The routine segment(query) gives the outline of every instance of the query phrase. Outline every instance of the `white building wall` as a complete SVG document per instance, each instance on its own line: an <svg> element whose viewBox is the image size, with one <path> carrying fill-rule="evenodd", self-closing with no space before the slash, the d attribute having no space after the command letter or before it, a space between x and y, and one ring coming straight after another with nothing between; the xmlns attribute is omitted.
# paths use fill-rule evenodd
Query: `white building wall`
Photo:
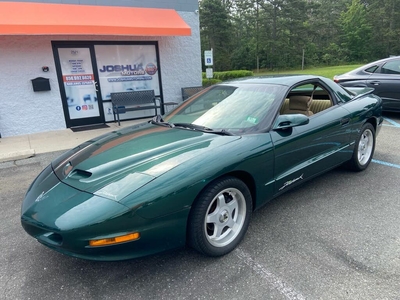
<svg viewBox="0 0 400 300"><path fill-rule="evenodd" d="M42 36L0 36L0 66L2 70L0 74L0 134L4 137L65 128L65 123L61 100L55 67L50 38ZM50 79L51 91L43 92L33 92L31 80L37 77L44 77ZM42 71L42 66L49 66L50 71L46 73Z"/></svg>
<svg viewBox="0 0 400 300"><path fill-rule="evenodd" d="M191 28L192 36L144 37L72 36L0 36L0 133L2 137L13 136L62 129L66 128L60 93L51 43L53 41L158 41L159 47L161 74L164 102L181 102L181 87L201 85L201 61L199 19L195 12L178 12L185 21ZM32 86L31 80L37 77L49 78L52 91L34 92ZM42 72L42 66L49 66L49 72Z"/></svg>
<svg viewBox="0 0 400 300"><path fill-rule="evenodd" d="M200 86L202 85L202 73L201 50L199 22L198 14L191 12L181 12L180 15L191 28L192 32L192 35L187 37L178 37L166 38L159 40L161 72L164 97L164 102L181 102L182 100L181 87Z"/></svg>

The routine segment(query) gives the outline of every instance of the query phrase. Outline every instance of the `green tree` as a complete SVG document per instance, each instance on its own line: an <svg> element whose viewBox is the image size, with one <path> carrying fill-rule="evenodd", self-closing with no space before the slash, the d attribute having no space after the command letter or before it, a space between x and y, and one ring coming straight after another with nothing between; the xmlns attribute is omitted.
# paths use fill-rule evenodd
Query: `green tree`
<svg viewBox="0 0 400 300"><path fill-rule="evenodd" d="M341 26L340 17L343 12L347 9L347 6L351 4L351 0L315 0L310 2L309 11L309 16L306 22L307 36L308 34L307 44L305 45L306 59L314 65L325 64L329 65L342 63L345 56L340 45Z"/></svg>
<svg viewBox="0 0 400 300"><path fill-rule="evenodd" d="M259 0L236 0L231 8L232 32L234 48L231 56L232 66L235 69L246 69L251 70L257 68L257 62L259 51L259 25L260 21L259 16Z"/></svg>
<svg viewBox="0 0 400 300"><path fill-rule="evenodd" d="M400 46L398 42L400 35L400 12L397 8L400 0L245 0L200 0L200 17L202 50L213 48L214 52L215 69L219 71L230 69L247 69L266 68L279 69L298 68L302 62L303 49L305 52L305 65L309 66L325 64L329 65L341 63L359 63L395 54L400 54Z"/></svg>
<svg viewBox="0 0 400 300"><path fill-rule="evenodd" d="M368 21L366 5L359 0L353 0L347 11L343 12L341 15L342 38L342 45L346 50L349 62L358 62L369 59L371 48L370 38L371 40L371 26Z"/></svg>
<svg viewBox="0 0 400 300"><path fill-rule="evenodd" d="M262 65L268 68L290 68L296 66L300 66L302 61L302 52L304 47L307 43L308 38L307 31L307 22L309 14L308 10L310 5L307 0L265 0L260 3L262 10L260 13L262 21L260 28L260 32Z"/></svg>
<svg viewBox="0 0 400 300"><path fill-rule="evenodd" d="M202 50L213 49L214 59L214 65L213 67L215 71L223 71L231 69L231 61L230 54L232 51L232 45L231 32L232 26L230 21L229 10L223 5L228 3L227 1L215 0L202 0L200 3L200 18L201 40Z"/></svg>
<svg viewBox="0 0 400 300"><path fill-rule="evenodd" d="M400 19L399 0L367 0L368 10L368 19L373 27L371 42L374 46L371 52L371 59L376 59L386 57L390 55L400 55L400 49L399 39L400 35Z"/></svg>

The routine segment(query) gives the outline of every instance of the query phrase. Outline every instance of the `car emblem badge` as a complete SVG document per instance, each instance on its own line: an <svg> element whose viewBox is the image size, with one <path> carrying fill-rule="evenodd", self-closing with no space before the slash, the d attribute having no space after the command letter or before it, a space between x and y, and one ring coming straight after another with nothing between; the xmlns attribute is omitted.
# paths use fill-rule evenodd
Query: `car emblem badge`
<svg viewBox="0 0 400 300"><path fill-rule="evenodd" d="M303 175L305 174L302 174L302 175L297 178L296 178L292 180L286 181L284 184L279 190L282 190L288 186L298 181L299 180L303 180Z"/></svg>
<svg viewBox="0 0 400 300"><path fill-rule="evenodd" d="M46 193L43 191L35 200L35 202L40 202L40 201L45 199L46 198L48 197L43 195Z"/></svg>

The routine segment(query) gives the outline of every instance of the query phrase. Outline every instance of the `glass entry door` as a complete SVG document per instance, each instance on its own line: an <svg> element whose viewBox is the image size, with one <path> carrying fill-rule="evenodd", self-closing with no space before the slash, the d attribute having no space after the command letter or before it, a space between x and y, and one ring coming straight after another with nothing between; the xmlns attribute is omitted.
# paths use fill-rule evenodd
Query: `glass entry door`
<svg viewBox="0 0 400 300"><path fill-rule="evenodd" d="M101 97L98 91L98 76L96 70L94 58L94 50L92 46L83 47L81 46L77 47L61 45L55 45L53 49L55 58L60 87L62 101L67 128L72 127L103 123L105 122Z"/></svg>

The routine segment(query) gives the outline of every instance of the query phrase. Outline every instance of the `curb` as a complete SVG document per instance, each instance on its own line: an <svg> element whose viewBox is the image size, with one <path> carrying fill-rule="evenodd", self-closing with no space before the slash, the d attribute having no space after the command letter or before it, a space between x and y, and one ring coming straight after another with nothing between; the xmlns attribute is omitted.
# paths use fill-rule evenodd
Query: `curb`
<svg viewBox="0 0 400 300"><path fill-rule="evenodd" d="M18 160L27 158L35 156L35 152L34 149L26 149L28 150L24 150L2 154L0 152L0 163L3 162Z"/></svg>

